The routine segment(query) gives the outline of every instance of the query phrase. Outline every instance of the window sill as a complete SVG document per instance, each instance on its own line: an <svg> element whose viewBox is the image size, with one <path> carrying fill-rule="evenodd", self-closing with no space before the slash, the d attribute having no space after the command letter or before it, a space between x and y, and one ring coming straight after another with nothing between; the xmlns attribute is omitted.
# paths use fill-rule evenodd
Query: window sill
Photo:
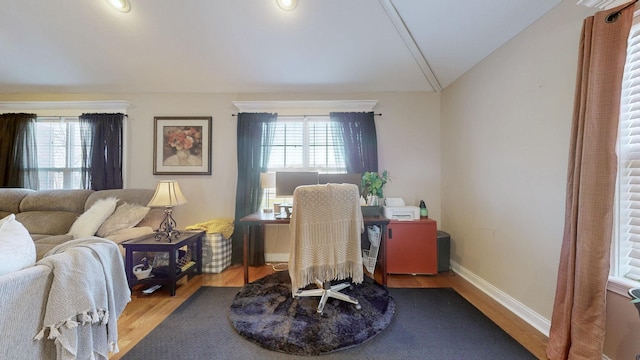
<svg viewBox="0 0 640 360"><path fill-rule="evenodd" d="M608 290L618 294L626 297L631 298L628 291L632 288L640 287L640 283L627 279L609 276L608 280L607 289Z"/></svg>

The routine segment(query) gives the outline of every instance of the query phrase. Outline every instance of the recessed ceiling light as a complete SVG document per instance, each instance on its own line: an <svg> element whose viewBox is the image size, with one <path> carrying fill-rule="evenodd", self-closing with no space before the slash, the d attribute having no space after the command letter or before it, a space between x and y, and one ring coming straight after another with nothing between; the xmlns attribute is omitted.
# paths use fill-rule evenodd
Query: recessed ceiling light
<svg viewBox="0 0 640 360"><path fill-rule="evenodd" d="M277 5L283 10L287 11L291 11L295 9L297 5L297 0L276 0Z"/></svg>
<svg viewBox="0 0 640 360"><path fill-rule="evenodd" d="M130 5L128 0L106 0L109 4L111 6L115 9L121 12L125 13L130 11Z"/></svg>

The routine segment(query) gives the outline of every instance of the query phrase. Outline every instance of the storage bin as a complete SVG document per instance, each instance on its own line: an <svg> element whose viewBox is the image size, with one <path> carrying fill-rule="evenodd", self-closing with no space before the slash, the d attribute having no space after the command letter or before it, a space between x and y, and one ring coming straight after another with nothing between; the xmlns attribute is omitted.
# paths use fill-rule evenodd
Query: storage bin
<svg viewBox="0 0 640 360"><path fill-rule="evenodd" d="M231 264L232 252L232 240L224 237L219 233L208 233L203 236L202 243L202 271L205 273L219 273L226 269Z"/></svg>

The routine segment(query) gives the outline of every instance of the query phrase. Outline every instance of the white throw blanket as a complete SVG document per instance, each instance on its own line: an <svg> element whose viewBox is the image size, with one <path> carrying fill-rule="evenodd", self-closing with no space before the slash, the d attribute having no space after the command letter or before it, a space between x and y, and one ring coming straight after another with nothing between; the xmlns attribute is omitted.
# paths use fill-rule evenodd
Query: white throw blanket
<svg viewBox="0 0 640 360"><path fill-rule="evenodd" d="M316 280L324 281L345 279L350 277L355 284L363 282L363 267L360 236L364 229L364 224L359 199L358 186L350 184L328 184L322 185L299 186L294 193L293 212L290 224L290 230L292 236L289 261L289 272L292 284L292 293Z"/></svg>
<svg viewBox="0 0 640 360"><path fill-rule="evenodd" d="M112 241L96 237L67 241L57 246L48 252L38 263L52 269L53 277L45 312L42 330L35 337L36 341L42 339L48 330L48 339L53 339L56 345L58 359L108 359L109 352L118 353L117 319L131 299L131 294L126 277L122 258L117 245Z"/></svg>

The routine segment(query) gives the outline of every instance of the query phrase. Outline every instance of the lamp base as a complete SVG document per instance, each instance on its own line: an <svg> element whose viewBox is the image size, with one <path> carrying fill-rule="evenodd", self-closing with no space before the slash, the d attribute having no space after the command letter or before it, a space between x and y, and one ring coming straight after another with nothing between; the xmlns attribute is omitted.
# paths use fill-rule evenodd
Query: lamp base
<svg viewBox="0 0 640 360"><path fill-rule="evenodd" d="M177 238L180 236L180 232L175 229L177 224L176 223L172 216L172 210L170 207L166 207L164 211L165 216L163 220L160 224L159 230L156 230L155 238L158 242L164 238L168 239L169 242L171 242L172 238Z"/></svg>

